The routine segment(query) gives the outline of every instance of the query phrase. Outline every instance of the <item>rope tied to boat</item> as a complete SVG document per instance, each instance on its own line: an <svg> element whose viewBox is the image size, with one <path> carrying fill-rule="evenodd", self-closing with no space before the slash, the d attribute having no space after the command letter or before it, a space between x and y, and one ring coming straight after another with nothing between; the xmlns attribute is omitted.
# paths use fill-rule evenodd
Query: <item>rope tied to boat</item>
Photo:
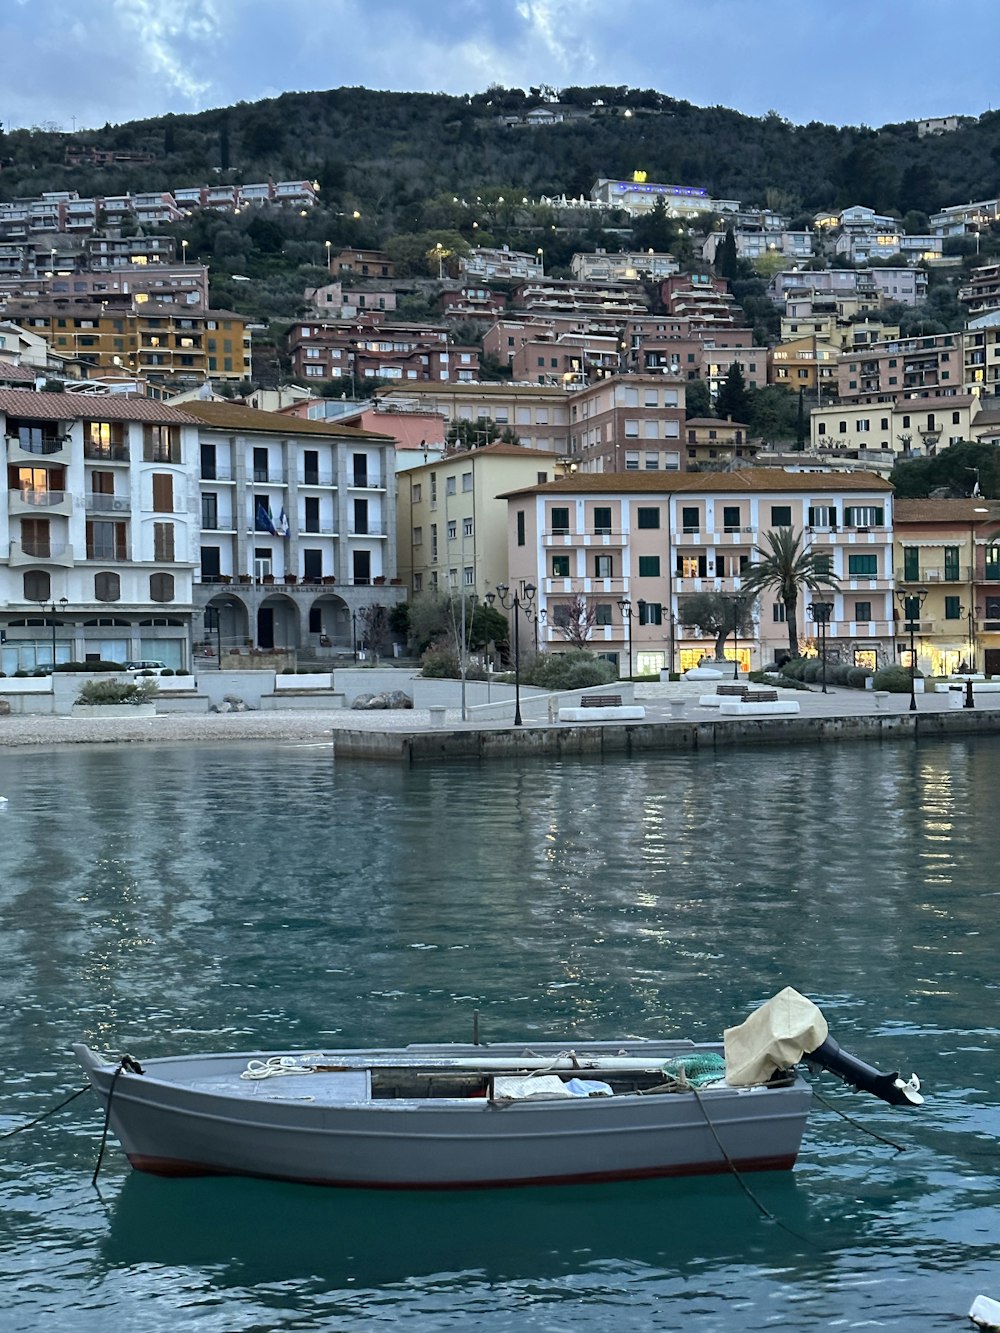
<svg viewBox="0 0 1000 1333"><path fill-rule="evenodd" d="M96 1188L99 1171L101 1167L106 1146L110 1122L112 1102L117 1082L120 1076L124 1072L143 1075L144 1071L140 1063L128 1054L124 1054L120 1059L111 1079L105 1111L104 1122L98 1156L92 1178L92 1185Z"/></svg>
<svg viewBox="0 0 1000 1333"><path fill-rule="evenodd" d="M91 1085L87 1084L74 1092L69 1096L37 1117L12 1129L0 1134L0 1140L8 1139L41 1123L46 1119L74 1101L78 1097L91 1090Z"/></svg>

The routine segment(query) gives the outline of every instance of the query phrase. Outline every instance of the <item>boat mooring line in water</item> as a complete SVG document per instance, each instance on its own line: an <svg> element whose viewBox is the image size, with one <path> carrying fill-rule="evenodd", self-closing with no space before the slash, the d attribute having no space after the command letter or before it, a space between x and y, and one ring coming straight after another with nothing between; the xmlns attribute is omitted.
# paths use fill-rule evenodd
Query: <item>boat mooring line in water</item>
<svg viewBox="0 0 1000 1333"><path fill-rule="evenodd" d="M144 1071L139 1063L126 1053L120 1059L111 1079L108 1095L101 1141L97 1160L91 1183L96 1189L98 1176L102 1163L109 1129L112 1103L116 1084L121 1073L126 1071L142 1075Z"/></svg>
<svg viewBox="0 0 1000 1333"><path fill-rule="evenodd" d="M829 1101L818 1092L814 1085L813 1095L823 1106L834 1112L854 1127L860 1130L879 1142L894 1149L896 1153L901 1153L906 1150L904 1145L900 1145L876 1132L854 1118Z"/></svg>
<svg viewBox="0 0 1000 1333"><path fill-rule="evenodd" d="M46 1119L68 1105L78 1097L91 1090L90 1084L77 1090L68 1097L34 1119L1 1134L0 1140L6 1139L25 1131L41 1123Z"/></svg>
<svg viewBox="0 0 1000 1333"><path fill-rule="evenodd" d="M791 1236L811 1247L825 1252L826 1248L811 1238L797 1231L772 1213L761 1201L749 1186L727 1151L719 1136L697 1088L692 1084L689 1089L702 1112L706 1123L729 1169L739 1186L765 1219L773 1223Z"/></svg>

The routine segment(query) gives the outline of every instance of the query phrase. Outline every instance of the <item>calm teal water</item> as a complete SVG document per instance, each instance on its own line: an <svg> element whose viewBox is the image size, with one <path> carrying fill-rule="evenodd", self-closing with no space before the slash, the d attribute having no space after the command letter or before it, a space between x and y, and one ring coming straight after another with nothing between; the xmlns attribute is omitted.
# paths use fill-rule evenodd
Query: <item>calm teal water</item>
<svg viewBox="0 0 1000 1333"><path fill-rule="evenodd" d="M403 1320L414 1330L467 1329L473 1319L503 1330L955 1328L979 1291L1000 1297L1000 1233L997 906L1000 842L995 795L996 741L921 746L862 745L591 764L419 768L333 765L325 747L103 748L0 754L0 910L0 1130L34 1117L83 1082L67 1051L73 1040L140 1057L190 1050L468 1039L476 1006L486 1038L678 1035L709 1038L788 982L817 999L842 1043L878 1064L919 1071L930 1099L921 1113L903 1114L823 1080L830 1101L907 1148L900 1156L817 1105L796 1172L749 1177L754 1192L783 1226L764 1220L731 1179L428 1197L341 1192L239 1180L165 1181L132 1175L114 1143L95 1193L90 1185L101 1121L90 1094L35 1129L0 1144L0 1329L19 1330L367 1330Z"/></svg>

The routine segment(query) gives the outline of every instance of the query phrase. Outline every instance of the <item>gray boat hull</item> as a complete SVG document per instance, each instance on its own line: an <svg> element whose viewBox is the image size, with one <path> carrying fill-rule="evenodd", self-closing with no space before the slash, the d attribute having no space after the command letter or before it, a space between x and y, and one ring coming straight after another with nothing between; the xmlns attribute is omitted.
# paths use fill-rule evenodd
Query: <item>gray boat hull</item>
<svg viewBox="0 0 1000 1333"><path fill-rule="evenodd" d="M387 1051L325 1051L324 1071L251 1081L239 1078L250 1059L268 1059L261 1052L147 1061L142 1075L123 1070L81 1045L73 1048L105 1110L112 1090L109 1122L135 1169L165 1175L237 1174L336 1186L411 1189L447 1189L585 1182L711 1173L792 1168L797 1155L810 1103L810 1086L796 1074L783 1086L662 1093L501 1102L482 1095L380 1098L371 1095L371 1070L418 1069L433 1079L483 1069L548 1069L566 1045L544 1044L522 1047L416 1047ZM611 1060L654 1068L661 1059L719 1049L682 1043L589 1043L582 1059L604 1068ZM580 1077L601 1077L585 1065Z"/></svg>

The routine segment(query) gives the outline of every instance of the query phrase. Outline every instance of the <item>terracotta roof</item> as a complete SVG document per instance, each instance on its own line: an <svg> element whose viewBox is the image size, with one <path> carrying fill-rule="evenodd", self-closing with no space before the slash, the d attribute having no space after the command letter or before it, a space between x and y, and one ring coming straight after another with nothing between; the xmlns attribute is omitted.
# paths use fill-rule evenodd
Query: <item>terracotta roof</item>
<svg viewBox="0 0 1000 1333"><path fill-rule="evenodd" d="M487 445L472 449L446 454L444 461L452 462L461 457L472 457L478 455L539 458L555 461L558 457L554 452L529 448L519 445L501 441L496 441Z"/></svg>
<svg viewBox="0 0 1000 1333"><path fill-rule="evenodd" d="M33 368L16 363L0 360L0 380L11 381L20 381L33 386L36 376L42 373L37 368Z"/></svg>
<svg viewBox="0 0 1000 1333"><path fill-rule="evenodd" d="M825 491L846 492L892 492L892 487L886 479L870 472L794 472L779 468L755 468L726 472L658 472L635 471L604 473L577 473L546 484L507 493L503 498L546 492L622 494L635 493L693 492L697 493L802 492L809 494Z"/></svg>
<svg viewBox="0 0 1000 1333"><path fill-rule="evenodd" d="M58 420L147 421L169 424L198 424L187 413L152 399L132 395L112 394L60 393L37 392L21 389L0 389L0 412L10 417Z"/></svg>
<svg viewBox="0 0 1000 1333"><path fill-rule="evenodd" d="M1000 504L977 497L949 499L897 499L894 506L894 527L904 524L933 523L968 524L1000 518ZM976 511L988 509L986 514Z"/></svg>
<svg viewBox="0 0 1000 1333"><path fill-rule="evenodd" d="M720 427L729 427L735 429L747 430L750 427L745 423L725 419L707 418L689 418L683 423L687 426L702 427L700 426L715 428Z"/></svg>
<svg viewBox="0 0 1000 1333"><path fill-rule="evenodd" d="M369 439L390 441L393 437L337 423L296 417L283 413L269 412L226 401L196 400L186 403L183 411L207 425L242 432L258 431L285 436L300 435L318 435L357 440Z"/></svg>

